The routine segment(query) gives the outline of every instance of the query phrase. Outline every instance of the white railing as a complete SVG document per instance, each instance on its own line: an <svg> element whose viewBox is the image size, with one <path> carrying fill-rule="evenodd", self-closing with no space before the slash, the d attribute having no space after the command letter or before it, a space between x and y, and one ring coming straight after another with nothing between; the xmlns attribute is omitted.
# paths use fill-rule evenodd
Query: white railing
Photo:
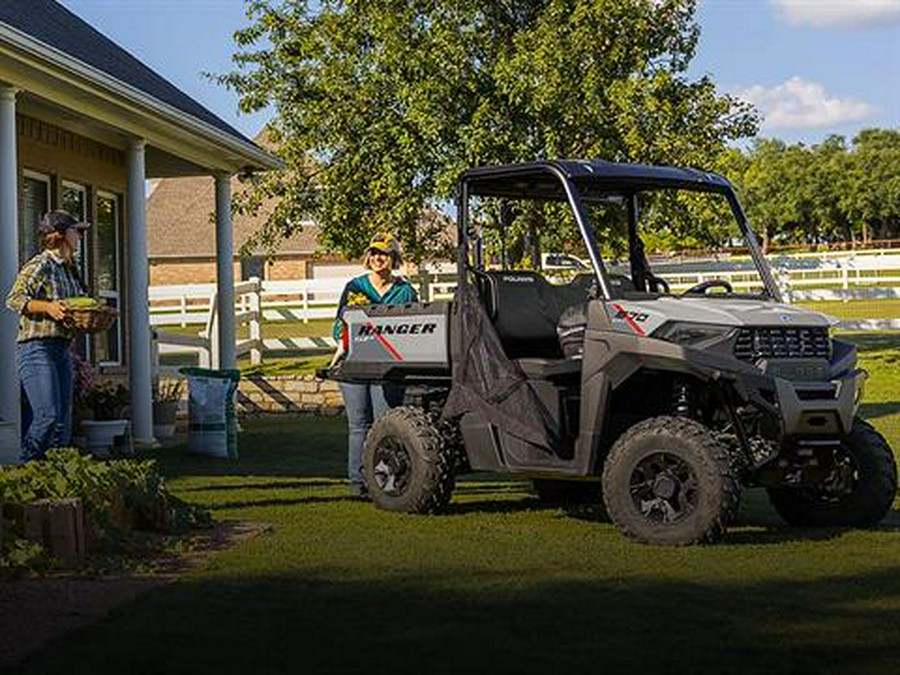
<svg viewBox="0 0 900 675"><path fill-rule="evenodd" d="M308 323L311 319L333 318L346 279L317 279L274 281L250 280L235 284L235 327L248 326L249 337L236 342L236 356L249 355L252 364L260 363L264 353L278 351L321 352L334 349L332 337L312 337L264 338L262 325L269 322L292 321ZM769 261L786 301L856 301L900 298L900 253L889 253L819 258L778 256ZM149 288L151 326L202 326L195 337L156 330L159 353L197 351L201 365L215 367L218 337L216 287L212 283L178 286L157 286ZM672 291L683 291L703 281L718 279L727 280L736 291L752 291L762 286L750 259L654 262L651 267L669 284ZM444 265L440 272L423 273L412 280L423 300L451 299L457 282L452 265ZM843 320L841 327L850 330L900 330L900 320L882 319Z"/></svg>

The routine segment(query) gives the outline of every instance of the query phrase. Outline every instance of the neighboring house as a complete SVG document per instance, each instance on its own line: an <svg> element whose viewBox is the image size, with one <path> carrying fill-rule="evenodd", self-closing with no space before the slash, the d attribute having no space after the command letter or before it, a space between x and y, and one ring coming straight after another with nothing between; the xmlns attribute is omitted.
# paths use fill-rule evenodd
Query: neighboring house
<svg viewBox="0 0 900 675"><path fill-rule="evenodd" d="M37 249L34 224L47 209L63 207L94 223L87 237L82 257L83 270L93 293L120 310L120 320L108 333L94 337L85 347L88 356L108 373L128 378L132 394L132 423L136 442L152 442L150 336L147 295L149 277L145 182L149 179L198 176L207 205L205 236L216 259L232 261L231 177L238 173L279 167L279 161L55 1L51 0L1 0L0 5L0 293L5 297L21 264ZM14 361L17 315L4 306L0 310L0 427L19 424L19 390ZM223 308L233 303L233 266L220 264L215 275ZM233 364L233 340L221 340L220 364ZM233 312L228 308L220 322L222 336L233 335Z"/></svg>
<svg viewBox="0 0 900 675"><path fill-rule="evenodd" d="M215 282L216 277L216 257L214 227L209 215L216 210L212 177L189 177L185 178L165 178L151 184L147 207L148 249L151 285L177 285ZM343 263L343 258L323 254L317 244L318 226L312 221L303 223L301 232L280 243L278 251L270 255L261 253L246 257L239 257L239 249L265 221L272 209L264 203L256 216L234 215L233 220L234 255L233 268L235 278L244 280L254 277L270 280L312 279L321 268ZM232 180L232 191L239 192L245 188L235 176ZM253 140L262 147L265 143L264 132Z"/></svg>

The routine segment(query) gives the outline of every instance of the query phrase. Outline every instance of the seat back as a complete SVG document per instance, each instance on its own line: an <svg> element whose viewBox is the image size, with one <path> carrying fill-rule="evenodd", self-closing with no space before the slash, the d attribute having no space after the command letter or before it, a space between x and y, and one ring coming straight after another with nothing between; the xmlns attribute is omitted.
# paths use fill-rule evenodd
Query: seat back
<svg viewBox="0 0 900 675"><path fill-rule="evenodd" d="M564 310L571 306L585 302L592 292L595 279L590 275L579 275L566 285L552 285L539 273L532 271L488 271L476 273L476 279L486 308L509 358L539 357L546 358L560 358L562 354L557 334L557 323Z"/></svg>

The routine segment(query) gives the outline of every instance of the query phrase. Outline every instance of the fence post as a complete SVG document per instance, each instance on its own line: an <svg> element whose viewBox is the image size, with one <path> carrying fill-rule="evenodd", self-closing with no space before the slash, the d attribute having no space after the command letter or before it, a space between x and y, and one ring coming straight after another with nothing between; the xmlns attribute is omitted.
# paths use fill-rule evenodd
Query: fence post
<svg viewBox="0 0 900 675"><path fill-rule="evenodd" d="M208 319L206 333L208 354L207 357L207 367L215 369L219 369L219 333L218 329L217 292L213 291L210 296L210 315Z"/></svg>
<svg viewBox="0 0 900 675"><path fill-rule="evenodd" d="M159 346L157 332L152 326L150 330L151 348L150 350L151 354L151 380L155 382L158 381L160 368Z"/></svg>
<svg viewBox="0 0 900 675"><path fill-rule="evenodd" d="M425 267L419 266L418 270L419 292L419 300L422 302L430 302L431 298L430 275Z"/></svg>
<svg viewBox="0 0 900 675"><path fill-rule="evenodd" d="M249 325L250 329L250 337L251 343L250 356L251 364L256 365L260 364L262 360L262 352L261 323L260 319L261 315L261 281L255 277L250 279L254 285L250 297L250 306L251 316Z"/></svg>
<svg viewBox="0 0 900 675"><path fill-rule="evenodd" d="M303 323L308 325L309 319L309 293L308 288L306 284L304 284L301 292L303 311Z"/></svg>
<svg viewBox="0 0 900 675"><path fill-rule="evenodd" d="M183 328L187 326L187 295L183 293L180 297L181 326Z"/></svg>
<svg viewBox="0 0 900 675"><path fill-rule="evenodd" d="M785 303L792 304L792 292L790 271L785 265L781 265L777 268L778 274L778 281L780 289Z"/></svg>

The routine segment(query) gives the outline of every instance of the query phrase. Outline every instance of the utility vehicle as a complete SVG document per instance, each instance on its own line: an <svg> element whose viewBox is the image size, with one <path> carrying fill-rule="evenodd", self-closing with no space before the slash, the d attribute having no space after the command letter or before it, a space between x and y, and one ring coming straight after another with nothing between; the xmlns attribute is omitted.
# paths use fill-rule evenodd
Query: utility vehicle
<svg viewBox="0 0 900 675"><path fill-rule="evenodd" d="M378 508L411 512L439 512L448 505L456 476L466 471L494 471L532 479L541 498L602 498L609 517L624 534L643 543L678 545L714 542L722 537L736 510L743 486L764 486L777 512L790 524L801 526L873 526L888 512L896 493L897 473L893 453L882 435L856 415L867 374L857 367L856 347L832 336L833 318L785 303L730 183L721 176L693 169L572 160L470 169L460 177L458 203L457 291L452 301L433 301L393 307L351 306L342 314L348 330L347 356L328 376L353 381L395 380L407 384L412 404L390 410L374 421L363 451L363 471L369 495ZM593 270L563 281L544 276L539 269L510 269L505 254L486 261L484 241L506 231L511 213L532 214L538 208L568 224ZM690 216L692 226L718 232L732 247L742 241L746 255L706 260L703 268L725 270L676 293L645 255L645 243L669 227L663 216L676 211ZM500 228L486 227L492 213L500 213ZM600 251L613 251L620 260L604 259Z"/></svg>

